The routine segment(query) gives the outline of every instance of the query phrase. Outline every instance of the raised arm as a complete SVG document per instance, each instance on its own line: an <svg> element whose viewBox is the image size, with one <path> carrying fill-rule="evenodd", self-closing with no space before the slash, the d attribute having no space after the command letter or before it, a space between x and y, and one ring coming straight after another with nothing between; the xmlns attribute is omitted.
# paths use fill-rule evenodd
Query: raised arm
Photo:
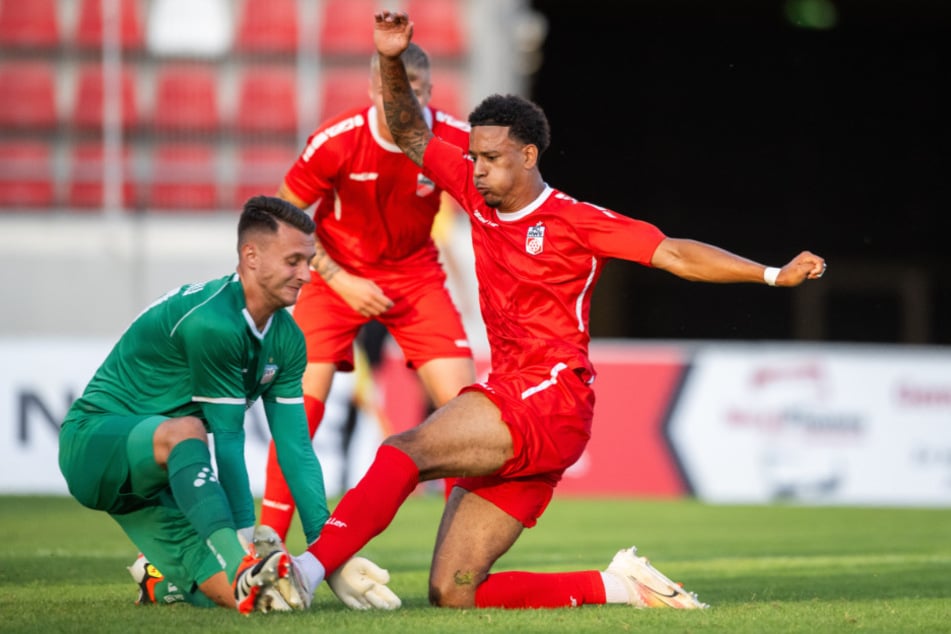
<svg viewBox="0 0 951 634"><path fill-rule="evenodd" d="M662 269L687 280L720 283L766 283L771 285L788 287L797 286L808 279L819 279L827 269L824 259L808 251L803 251L781 268L768 267L715 246L693 240L666 238L660 244L653 255L651 263L655 268Z"/></svg>
<svg viewBox="0 0 951 634"><path fill-rule="evenodd" d="M424 152L433 134L426 124L419 104L413 91L400 56L412 40L413 26L404 12L381 11L375 14L374 42L379 53L382 84L382 95L387 125L396 143L413 162L421 166Z"/></svg>

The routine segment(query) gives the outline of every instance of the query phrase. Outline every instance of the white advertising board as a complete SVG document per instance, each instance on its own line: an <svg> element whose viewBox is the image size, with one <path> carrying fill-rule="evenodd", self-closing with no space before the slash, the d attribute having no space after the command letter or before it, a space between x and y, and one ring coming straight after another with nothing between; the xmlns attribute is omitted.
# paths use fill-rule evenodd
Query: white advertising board
<svg viewBox="0 0 951 634"><path fill-rule="evenodd" d="M0 493L68 493L58 466L58 428L72 401L80 395L86 383L110 349L112 342L104 339L89 339L24 338L20 339L0 339L0 468Z"/></svg>
<svg viewBox="0 0 951 634"><path fill-rule="evenodd" d="M104 338L0 338L0 483L0 494L69 494L58 467L58 427L73 400L81 394L87 382L112 347L113 340ZM349 451L344 455L342 448L341 428L346 422L348 400L353 389L352 375L342 375L334 384L327 405L327 412L315 439L315 448L321 460L328 495L337 495L363 475L382 438L379 424L358 413L358 425L349 442ZM246 456L252 493L263 495L269 435L261 404L257 403L246 413Z"/></svg>
<svg viewBox="0 0 951 634"><path fill-rule="evenodd" d="M698 348L668 424L669 437L690 485L701 500L716 503L763 503L783 500L822 504L913 505L951 505L951 351L943 348L832 346L707 345Z"/></svg>
<svg viewBox="0 0 951 634"><path fill-rule="evenodd" d="M767 503L779 501L826 504L951 506L951 349L940 347L787 345L771 344L694 344L684 356L688 366L684 383L667 410L666 432L676 461L697 497L709 503ZM112 345L112 339L0 338L0 494L67 494L58 466L58 426L73 399L77 397ZM364 424L359 449L351 448L349 456L340 456L340 422L346 418L346 380L335 381L325 419L314 441L331 495L352 484L363 472L381 438L379 423ZM248 412L246 456L252 492L262 494L268 435L260 405ZM637 351L637 343L624 343L614 352Z"/></svg>

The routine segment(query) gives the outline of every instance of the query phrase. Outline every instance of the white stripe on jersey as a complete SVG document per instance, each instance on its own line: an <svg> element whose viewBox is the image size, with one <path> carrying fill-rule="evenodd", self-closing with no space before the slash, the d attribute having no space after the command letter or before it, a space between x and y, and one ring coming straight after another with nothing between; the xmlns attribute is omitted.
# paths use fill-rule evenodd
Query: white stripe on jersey
<svg viewBox="0 0 951 634"><path fill-rule="evenodd" d="M568 367L565 363L560 362L552 368L550 373L551 378L544 381L522 392L521 397L523 400L535 394L548 388L557 383L557 375Z"/></svg>
<svg viewBox="0 0 951 634"><path fill-rule="evenodd" d="M248 401L244 398L226 398L228 397L221 398L197 396L192 396L192 402L204 402L213 404L236 405L246 406Z"/></svg>
<svg viewBox="0 0 951 634"><path fill-rule="evenodd" d="M582 313L583 302L585 295L593 282L597 266L597 258L592 255L592 268L582 291L576 301L576 317L578 321L578 328L579 332L584 332L585 328Z"/></svg>

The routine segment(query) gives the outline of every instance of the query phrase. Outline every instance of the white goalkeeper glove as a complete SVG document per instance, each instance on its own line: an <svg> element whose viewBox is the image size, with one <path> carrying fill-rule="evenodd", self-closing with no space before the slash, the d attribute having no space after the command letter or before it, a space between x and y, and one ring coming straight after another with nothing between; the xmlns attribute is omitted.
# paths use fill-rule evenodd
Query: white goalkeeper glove
<svg viewBox="0 0 951 634"><path fill-rule="evenodd" d="M388 571L381 568L371 561L361 557L353 557L327 578L327 582L334 593L343 603L352 609L361 610L373 609L394 610L401 607L401 599L386 586L390 579Z"/></svg>

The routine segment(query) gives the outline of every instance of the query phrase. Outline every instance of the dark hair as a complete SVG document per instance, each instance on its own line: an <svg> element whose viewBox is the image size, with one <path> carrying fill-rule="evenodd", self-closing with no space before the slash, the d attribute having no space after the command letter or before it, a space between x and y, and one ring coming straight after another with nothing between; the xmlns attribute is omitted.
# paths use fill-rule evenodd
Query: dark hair
<svg viewBox="0 0 951 634"><path fill-rule="evenodd" d="M430 70L430 60L428 55L423 48L416 44L411 42L403 52L400 57L407 69L426 70Z"/></svg>
<svg viewBox="0 0 951 634"><path fill-rule="evenodd" d="M509 128L509 136L523 143L535 145L541 155L550 145L550 130L547 118L543 110L536 104L519 96L494 94L484 99L469 115L468 120L471 126L503 126Z"/></svg>
<svg viewBox="0 0 951 634"><path fill-rule="evenodd" d="M240 245L249 231L261 231L272 234L277 232L280 221L308 234L313 233L316 227L312 217L291 203L277 197L260 195L251 198L246 201L238 224L238 241Z"/></svg>

